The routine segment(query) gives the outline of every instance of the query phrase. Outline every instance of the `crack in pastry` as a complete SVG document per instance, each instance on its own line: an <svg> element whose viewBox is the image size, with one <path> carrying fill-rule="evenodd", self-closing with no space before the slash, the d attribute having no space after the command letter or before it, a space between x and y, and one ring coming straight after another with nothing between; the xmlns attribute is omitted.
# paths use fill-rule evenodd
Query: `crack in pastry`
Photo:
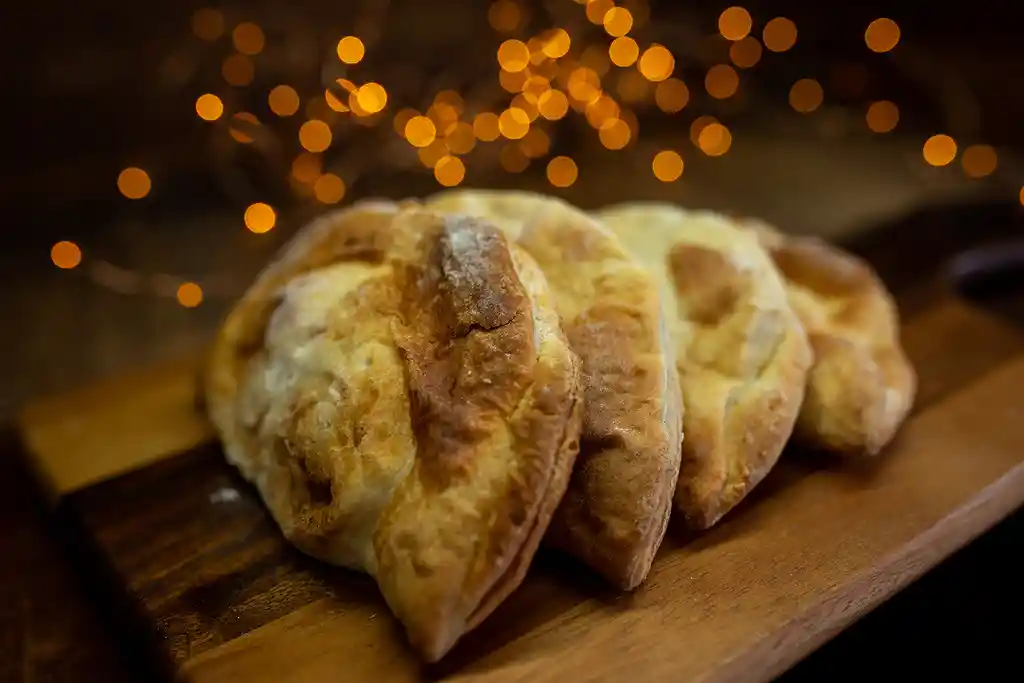
<svg viewBox="0 0 1024 683"><path fill-rule="evenodd" d="M789 299L809 337L816 358L809 375L805 400L796 427L796 435L802 443L850 457L876 455L893 437L911 409L916 391L916 374L900 343L897 307L884 284L868 264L853 255L813 237L787 236L762 221L744 219L744 224L751 228L771 255L786 282Z"/></svg>
<svg viewBox="0 0 1024 683"><path fill-rule="evenodd" d="M304 229L265 270L228 317L217 337L205 376L206 402L229 459L257 488L286 538L302 551L331 563L371 574L421 657L435 662L519 585L568 483L578 446L581 417L579 364L560 327L544 277L534 262L488 223L366 201L318 219Z"/></svg>
<svg viewBox="0 0 1024 683"><path fill-rule="evenodd" d="M775 464L792 432L803 397L810 355L807 339L788 303L782 279L754 236L722 216L658 203L637 203L612 206L596 214L655 276L672 308L669 324L684 402L682 464L674 502L690 528L707 529L736 506L764 477Z"/></svg>
<svg viewBox="0 0 1024 683"><path fill-rule="evenodd" d="M632 590L645 579L666 530L679 468L683 407L662 305L654 279L629 255L614 236L591 217L560 200L524 192L459 190L445 192L427 199L425 205L436 210L479 216L495 223L533 257L546 276L571 347L581 358L585 401L580 453L566 494L547 533L548 542L574 554L619 587Z"/></svg>

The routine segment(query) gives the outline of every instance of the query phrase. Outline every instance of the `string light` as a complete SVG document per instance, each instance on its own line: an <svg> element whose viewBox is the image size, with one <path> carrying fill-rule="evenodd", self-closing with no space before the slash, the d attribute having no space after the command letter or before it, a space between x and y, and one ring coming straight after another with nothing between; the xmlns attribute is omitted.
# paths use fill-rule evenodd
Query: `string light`
<svg viewBox="0 0 1024 683"><path fill-rule="evenodd" d="M146 197L149 193L151 189L151 181L147 172L140 168L136 167L129 167L122 170L117 179L117 186L122 195L130 199L140 199Z"/></svg>
<svg viewBox="0 0 1024 683"><path fill-rule="evenodd" d="M796 24L791 20L784 17L778 17L767 22L762 31L762 40L765 47L770 51L779 53L788 51L795 45L798 34Z"/></svg>
<svg viewBox="0 0 1024 683"><path fill-rule="evenodd" d="M865 41L869 49L874 52L879 53L889 52L898 44L900 37L900 30L896 22L888 18L879 18L871 22L868 26L864 35Z"/></svg>
<svg viewBox="0 0 1024 683"><path fill-rule="evenodd" d="M269 107L274 114L283 117L288 117L293 115L297 112L300 105L300 99L296 91L291 87L287 85L278 85L269 92L268 99L268 103Z"/></svg>
<svg viewBox="0 0 1024 683"><path fill-rule="evenodd" d="M815 79L809 78L797 80L790 89L789 98L789 102L792 108L797 112L806 114L814 111L823 103L823 90L821 86Z"/></svg>
<svg viewBox="0 0 1024 683"><path fill-rule="evenodd" d="M54 265L62 269L72 269L76 267L81 263L82 257L82 253L80 247L73 242L64 240L56 243L52 246L50 253L51 259Z"/></svg>
<svg viewBox="0 0 1024 683"><path fill-rule="evenodd" d="M180 305L187 308L194 308L200 305L203 300L203 293L202 289L197 283L191 282L184 282L177 287L176 298Z"/></svg>
<svg viewBox="0 0 1024 683"><path fill-rule="evenodd" d="M326 173L316 178L313 187L314 195L319 202L326 204L334 204L340 202L344 196L346 190L344 181L337 175L330 173Z"/></svg>
<svg viewBox="0 0 1024 683"><path fill-rule="evenodd" d="M872 103L869 107L866 114L866 121L870 130L877 133L885 133L890 132L897 126L899 119L899 111L897 106L893 103L887 100L883 100Z"/></svg>
<svg viewBox="0 0 1024 683"><path fill-rule="evenodd" d="M215 94L206 93L198 97L196 101L195 108L199 117L206 121L214 121L218 119L222 116L224 109L222 101Z"/></svg>
<svg viewBox="0 0 1024 683"><path fill-rule="evenodd" d="M547 165L546 172L548 180L554 187L565 188L574 184L578 177L578 169L574 160L566 156L558 156L551 159Z"/></svg>
<svg viewBox="0 0 1024 683"><path fill-rule="evenodd" d="M945 166L951 163L955 159L957 152L957 146L955 140L948 135L942 134L932 135L924 144L922 151L925 161L932 166Z"/></svg>
<svg viewBox="0 0 1024 683"><path fill-rule="evenodd" d="M345 36L338 41L336 48L336 54L341 62L352 65L359 63L363 58L365 54L365 47L361 39L355 36Z"/></svg>
<svg viewBox="0 0 1024 683"><path fill-rule="evenodd" d="M965 174L969 177L979 179L992 174L997 169L998 161L995 149L989 145L981 144L967 146L962 155L961 161Z"/></svg>
<svg viewBox="0 0 1024 683"><path fill-rule="evenodd" d="M730 45L729 53L730 59L735 66L746 69L755 66L761 58L762 54L762 47L760 42L755 38L751 36L747 36L735 42Z"/></svg>
<svg viewBox="0 0 1024 683"><path fill-rule="evenodd" d="M652 161L652 172L657 179L662 182L672 182L680 178L684 169L684 163L682 157L676 152L672 150L662 150L655 155Z"/></svg>
<svg viewBox="0 0 1024 683"><path fill-rule="evenodd" d="M742 7L734 6L728 8L721 13L718 22L719 31L722 36L728 40L733 41L738 41L743 39L750 33L752 26L752 18L748 11Z"/></svg>
<svg viewBox="0 0 1024 683"><path fill-rule="evenodd" d="M245 22L236 26L232 33L232 40L235 48L239 53L250 56L258 54L263 50L265 43L265 38L262 29L254 23L250 22Z"/></svg>
<svg viewBox="0 0 1024 683"><path fill-rule="evenodd" d="M247 228L253 233L262 234L268 232L273 229L276 223L276 214L273 208L266 203L258 202L250 205L246 208L244 215L244 222Z"/></svg>

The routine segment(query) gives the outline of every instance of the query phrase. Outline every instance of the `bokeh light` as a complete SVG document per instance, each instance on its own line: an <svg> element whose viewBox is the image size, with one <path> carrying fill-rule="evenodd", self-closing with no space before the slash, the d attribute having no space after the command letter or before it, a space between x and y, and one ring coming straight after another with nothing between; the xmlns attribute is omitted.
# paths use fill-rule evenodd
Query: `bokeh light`
<svg viewBox="0 0 1024 683"><path fill-rule="evenodd" d="M445 155L437 161L434 167L434 175L439 184L446 187L451 187L456 186L461 183L465 176L465 166L461 159L455 156Z"/></svg>
<svg viewBox="0 0 1024 683"><path fill-rule="evenodd" d="M365 47L361 39L355 36L345 36L339 40L336 46L336 53L340 61L350 65L359 63L365 55Z"/></svg>
<svg viewBox="0 0 1024 683"><path fill-rule="evenodd" d="M491 112L481 112L474 117L473 122L473 129L474 133L479 140L487 142L496 140L500 135L500 128L499 117L495 114Z"/></svg>
<svg viewBox="0 0 1024 683"><path fill-rule="evenodd" d="M276 223L276 213L270 205L260 202L256 202L247 207L244 214L244 222L248 230L254 233L260 234L268 232L274 228Z"/></svg>
<svg viewBox="0 0 1024 683"><path fill-rule="evenodd" d="M314 191L314 195L319 202L326 204L334 204L339 202L343 199L346 189L344 181L338 176L332 173L326 173L316 178L313 187Z"/></svg>
<svg viewBox="0 0 1024 683"><path fill-rule="evenodd" d="M697 143L702 152L711 157L716 157L721 156L727 153L731 147L732 141L731 133L726 126L717 122L713 122L703 127L699 133Z"/></svg>
<svg viewBox="0 0 1024 683"><path fill-rule="evenodd" d="M178 286L176 293L176 298L179 304L186 308L193 308L199 306L203 300L203 292L201 288L197 283L191 282L185 282Z"/></svg>
<svg viewBox="0 0 1024 683"><path fill-rule="evenodd" d="M332 141L332 134L330 128L325 122L318 120L311 120L302 124L299 130L299 140L304 149L310 152L322 152L330 146Z"/></svg>
<svg viewBox="0 0 1024 683"><path fill-rule="evenodd" d="M526 69L530 63L530 52L526 44L521 41L514 39L510 39L503 42L499 47L497 53L497 60L502 69L509 72L520 72Z"/></svg>
<svg viewBox="0 0 1024 683"><path fill-rule="evenodd" d="M612 63L619 67L626 67L630 66L636 62L639 56L639 47L635 40L627 36L623 36L613 40L608 49L609 57Z"/></svg>
<svg viewBox="0 0 1024 683"><path fill-rule="evenodd" d="M220 118L223 114L224 110L224 106L220 98L209 92L198 97L195 104L196 111L199 117L206 121L214 121Z"/></svg>
<svg viewBox="0 0 1024 683"><path fill-rule="evenodd" d="M789 50L795 45L798 34L797 27L793 21L784 17L778 17L769 21L764 27L762 33L762 40L765 48L773 52L784 52Z"/></svg>
<svg viewBox="0 0 1024 683"><path fill-rule="evenodd" d="M521 109L514 107L510 107L501 113L499 117L499 129L502 135L509 139L515 140L524 137L528 131L530 126L530 120L526 113Z"/></svg>
<svg viewBox="0 0 1024 683"><path fill-rule="evenodd" d="M117 187L123 196L130 199L140 199L146 197L149 193L151 189L151 180L147 172L140 168L136 167L129 167L122 170L118 176L117 181Z"/></svg>
<svg viewBox="0 0 1024 683"><path fill-rule="evenodd" d="M265 43L265 38L262 29L254 23L250 22L244 22L237 25L232 33L232 39L235 49L240 53L251 56L258 54L263 50Z"/></svg>
<svg viewBox="0 0 1024 683"><path fill-rule="evenodd" d="M425 147L432 143L436 137L436 127L432 120L425 116L420 115L412 117L405 126L404 131L404 136L410 144L416 147Z"/></svg>
<svg viewBox="0 0 1024 683"><path fill-rule="evenodd" d="M869 129L874 132L879 133L885 133L890 132L897 126L899 119L899 109L893 102L885 100L881 100L872 103L868 108L866 115L866 122Z"/></svg>
<svg viewBox="0 0 1024 683"><path fill-rule="evenodd" d="M719 64L710 68L707 73L705 79L705 88L710 96L717 99L726 99L733 96L737 91L739 84L739 78L737 73L734 68L726 64Z"/></svg>
<svg viewBox="0 0 1024 683"><path fill-rule="evenodd" d="M683 81L675 78L669 78L657 84L655 91L655 102L659 109L667 113L675 113L682 110L687 104L689 100L689 90Z"/></svg>
<svg viewBox="0 0 1024 683"><path fill-rule="evenodd" d="M567 156L556 156L550 160L547 165L546 172L548 180L554 187L565 188L574 184L578 177L578 169L574 160Z"/></svg>
<svg viewBox="0 0 1024 683"><path fill-rule="evenodd" d="M201 39L210 42L216 41L222 36L225 28L224 16L219 10L211 8L203 8L195 11L192 18L192 28L195 35Z"/></svg>
<svg viewBox="0 0 1024 683"><path fill-rule="evenodd" d="M729 53L730 59L734 65L740 68L750 68L756 65L762 57L762 47L760 42L755 38L751 36L746 37L730 45Z"/></svg>
<svg viewBox="0 0 1024 683"><path fill-rule="evenodd" d="M682 158L676 151L670 150L662 150L655 155L652 161L652 171L654 175L659 181L666 182L672 182L681 177L684 169L684 163Z"/></svg>
<svg viewBox="0 0 1024 683"><path fill-rule="evenodd" d="M80 248L76 243L64 240L56 243L52 246L50 252L51 260L56 267L63 269L70 269L74 268L80 264L82 259L82 252Z"/></svg>
<svg viewBox="0 0 1024 683"><path fill-rule="evenodd" d="M649 80L655 82L665 80L671 76L675 66L674 57L670 51L663 46L656 44L648 48L639 59L638 67L643 76Z"/></svg>
<svg viewBox="0 0 1024 683"><path fill-rule="evenodd" d="M268 103L269 107L273 113L279 116L284 117L292 116L297 112L300 105L300 99L295 89L287 85L278 85L269 92L268 99Z"/></svg>
<svg viewBox="0 0 1024 683"><path fill-rule="evenodd" d="M926 162L933 166L945 166L951 163L955 159L957 152L957 146L955 140L947 134L936 134L927 139L923 146L922 151L923 156Z"/></svg>
<svg viewBox="0 0 1024 683"><path fill-rule="evenodd" d="M625 147L629 142L632 136L629 126L621 119L613 118L605 121L600 125L599 132L599 139L603 146L611 150L619 150Z"/></svg>
<svg viewBox="0 0 1024 683"><path fill-rule="evenodd" d="M899 41L900 37L900 30L897 24L894 20L887 18L879 18L871 22L868 26L864 35L865 43L871 51L878 53L888 52L895 48Z"/></svg>
<svg viewBox="0 0 1024 683"><path fill-rule="evenodd" d="M251 59L245 55L236 53L229 56L223 61L221 71L224 79L231 85L238 87L243 87L249 85L253 80L255 75L255 71L253 63Z"/></svg>
<svg viewBox="0 0 1024 683"><path fill-rule="evenodd" d="M497 0L488 8L488 20L492 28L500 32L510 34L516 31L520 24L522 15L517 4L514 0Z"/></svg>
<svg viewBox="0 0 1024 683"><path fill-rule="evenodd" d="M961 160L964 171L967 176L973 178L982 178L990 175L996 170L998 163L997 153L992 146L984 144L975 144L964 149Z"/></svg>
<svg viewBox="0 0 1024 683"><path fill-rule="evenodd" d="M633 25L633 18L631 12L627 9L623 7L613 7L606 12L602 22L606 31L610 36L619 37L626 35L631 29Z"/></svg>
<svg viewBox="0 0 1024 683"><path fill-rule="evenodd" d="M742 7L734 6L728 8L721 13L718 20L719 33L728 40L733 41L738 41L743 39L750 33L752 26L752 18L748 11Z"/></svg>
<svg viewBox="0 0 1024 683"><path fill-rule="evenodd" d="M809 78L804 78L795 82L791 88L789 94L789 103L794 110L800 113L809 113L814 111L820 107L823 101L823 90L821 86L815 79Z"/></svg>

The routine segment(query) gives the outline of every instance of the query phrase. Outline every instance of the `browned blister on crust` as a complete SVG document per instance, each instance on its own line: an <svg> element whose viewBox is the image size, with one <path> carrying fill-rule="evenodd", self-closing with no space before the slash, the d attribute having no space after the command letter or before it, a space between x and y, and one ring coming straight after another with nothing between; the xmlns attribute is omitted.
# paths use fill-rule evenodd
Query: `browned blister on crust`
<svg viewBox="0 0 1024 683"><path fill-rule="evenodd" d="M797 425L797 435L804 444L849 456L875 455L892 439L912 407L917 383L915 372L900 343L897 305L876 273L864 261L817 238L788 236L759 221L745 220L774 259L786 282L790 301L811 341L815 358L809 377L805 401Z"/></svg>
<svg viewBox="0 0 1024 683"><path fill-rule="evenodd" d="M464 190L443 193L427 200L427 205L438 210L481 216L495 222L536 260L547 278L570 345L581 358L585 400L581 447L570 485L548 533L548 542L576 555L616 585L631 590L645 579L665 533L680 460L682 402L661 299L654 279L623 248L615 237L595 220L558 199L520 192Z"/></svg>
<svg viewBox="0 0 1024 683"><path fill-rule="evenodd" d="M810 357L808 342L786 299L784 287L774 267L755 239L726 218L709 212L684 211L672 205L639 203L610 207L597 214L653 274L671 303L669 323L685 408L682 464L674 502L691 528L707 529L733 508L763 479L778 459L792 431L802 401Z"/></svg>
<svg viewBox="0 0 1024 683"><path fill-rule="evenodd" d="M332 563L371 573L417 650L427 661L436 661L468 630L479 624L519 583L564 492L579 443L581 390L577 357L570 351L539 269L494 227L480 221L448 219L419 209L376 203L357 205L321 218L303 231L257 281L229 317L216 342L207 377L207 403L230 460L256 485L285 536L303 551Z"/></svg>

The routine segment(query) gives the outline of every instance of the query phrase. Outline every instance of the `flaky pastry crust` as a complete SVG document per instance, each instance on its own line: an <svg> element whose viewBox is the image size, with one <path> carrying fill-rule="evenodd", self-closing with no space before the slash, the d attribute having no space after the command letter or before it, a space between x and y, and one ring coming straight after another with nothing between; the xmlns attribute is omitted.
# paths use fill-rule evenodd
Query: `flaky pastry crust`
<svg viewBox="0 0 1024 683"><path fill-rule="evenodd" d="M566 487L578 447L582 404L578 360L568 347L540 269L494 227L476 219L445 217L419 209L400 209L388 202L364 202L317 219L299 234L257 280L228 317L216 339L205 379L207 404L228 458L258 489L285 536L301 550L329 562L371 574L423 659L436 662L467 631L477 625L520 583Z"/></svg>
<svg viewBox="0 0 1024 683"><path fill-rule="evenodd" d="M805 334L788 303L782 279L754 236L723 216L704 211L687 211L667 203L634 203L612 206L596 214L656 277L671 305L669 327L675 350L685 408L682 467L674 501L690 527L697 529L709 528L746 496L775 464L792 431L802 400L811 355Z"/></svg>
<svg viewBox="0 0 1024 683"><path fill-rule="evenodd" d="M796 436L807 445L848 456L868 456L877 454L894 436L912 408L917 383L916 374L900 343L897 305L881 280L866 262L818 238L785 235L762 221L744 218L744 223L754 230L786 280L789 299L809 337L815 357L809 377L805 401L796 426Z"/></svg>
<svg viewBox="0 0 1024 683"><path fill-rule="evenodd" d="M526 192L458 190L445 192L428 199L427 206L438 210L481 216L503 228L508 236L535 258L551 286L555 304L572 348L581 358L585 400L581 449L569 488L547 534L549 542L577 556L616 585L627 590L637 587L646 577L666 530L679 469L682 422L682 405L672 346L656 281L598 221L560 200Z"/></svg>

